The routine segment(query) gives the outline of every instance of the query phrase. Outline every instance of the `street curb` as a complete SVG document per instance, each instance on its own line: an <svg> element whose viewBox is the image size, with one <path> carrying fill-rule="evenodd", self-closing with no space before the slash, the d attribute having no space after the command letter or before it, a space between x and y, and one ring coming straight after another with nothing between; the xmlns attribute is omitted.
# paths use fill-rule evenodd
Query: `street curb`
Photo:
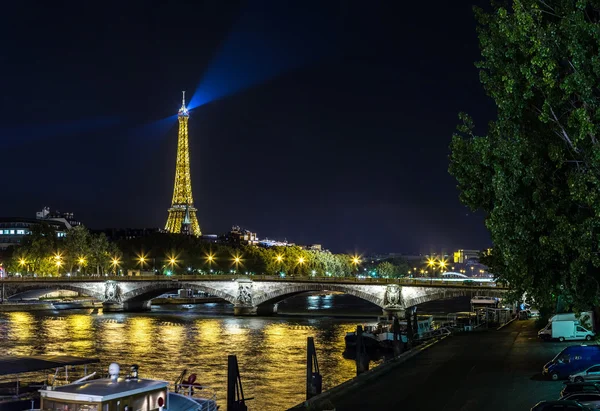
<svg viewBox="0 0 600 411"><path fill-rule="evenodd" d="M359 388L366 383L380 377L384 374L391 371L411 358L448 337L448 334L424 345L406 352L395 359L380 365L362 374L340 384L312 398L290 408L287 410L316 409L321 409L313 407L317 407L332 397L341 395L345 392L354 390Z"/></svg>
<svg viewBox="0 0 600 411"><path fill-rule="evenodd" d="M501 329L515 321L518 318L516 317L515 317L506 323L502 325L497 328L496 327L496 331L500 330Z"/></svg>

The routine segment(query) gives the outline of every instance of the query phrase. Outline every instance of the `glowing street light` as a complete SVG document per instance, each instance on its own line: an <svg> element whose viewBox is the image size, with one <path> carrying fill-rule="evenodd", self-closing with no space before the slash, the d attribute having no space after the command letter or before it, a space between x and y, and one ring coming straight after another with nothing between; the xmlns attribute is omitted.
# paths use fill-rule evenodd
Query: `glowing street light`
<svg viewBox="0 0 600 411"><path fill-rule="evenodd" d="M138 262L143 270L144 266L145 267L146 262L148 259L146 254L142 253L140 254L138 254L137 257Z"/></svg>
<svg viewBox="0 0 600 411"><path fill-rule="evenodd" d="M20 258L18 262L21 267L24 267L27 263L25 259L24 258Z"/></svg>
<svg viewBox="0 0 600 411"><path fill-rule="evenodd" d="M298 263L301 265L305 263L305 258L303 257L299 257L298 259Z"/></svg>
<svg viewBox="0 0 600 411"><path fill-rule="evenodd" d="M213 263L215 261L215 257L214 254L211 253L206 255L206 261L207 261L209 265Z"/></svg>
<svg viewBox="0 0 600 411"><path fill-rule="evenodd" d="M279 264L279 274L283 273L282 272L282 264L284 257L280 254L278 254L275 258L275 259Z"/></svg>
<svg viewBox="0 0 600 411"><path fill-rule="evenodd" d="M436 260L433 258L428 258L427 263L429 267L434 267L436 263Z"/></svg>
<svg viewBox="0 0 600 411"><path fill-rule="evenodd" d="M234 255L232 261L233 259L233 263L235 266L235 271L237 271L239 267L239 266L242 262L242 259L240 255L238 254L236 255Z"/></svg>
<svg viewBox="0 0 600 411"><path fill-rule="evenodd" d="M445 269L447 265L446 261L442 260L440 260L439 265L441 270L445 270Z"/></svg>
<svg viewBox="0 0 600 411"><path fill-rule="evenodd" d="M113 257L111 263L115 276L117 273L117 271L120 264L120 259L117 257Z"/></svg>

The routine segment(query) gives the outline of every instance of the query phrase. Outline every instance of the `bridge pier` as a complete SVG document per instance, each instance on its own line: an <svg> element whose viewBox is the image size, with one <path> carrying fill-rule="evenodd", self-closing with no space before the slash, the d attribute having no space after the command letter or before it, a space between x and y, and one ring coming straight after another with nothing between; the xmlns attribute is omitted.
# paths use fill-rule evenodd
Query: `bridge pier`
<svg viewBox="0 0 600 411"><path fill-rule="evenodd" d="M136 312L151 311L151 301L127 301L123 302L103 302L103 312Z"/></svg>
<svg viewBox="0 0 600 411"><path fill-rule="evenodd" d="M257 306L250 306L234 305L234 316L268 316L272 315L277 314L277 308L278 304L264 304Z"/></svg>
<svg viewBox="0 0 600 411"><path fill-rule="evenodd" d="M396 316L400 319L404 319L405 315L405 309L401 308L394 307L392 308L383 308L382 310L382 314L383 316L389 318L387 319L391 319L395 316Z"/></svg>

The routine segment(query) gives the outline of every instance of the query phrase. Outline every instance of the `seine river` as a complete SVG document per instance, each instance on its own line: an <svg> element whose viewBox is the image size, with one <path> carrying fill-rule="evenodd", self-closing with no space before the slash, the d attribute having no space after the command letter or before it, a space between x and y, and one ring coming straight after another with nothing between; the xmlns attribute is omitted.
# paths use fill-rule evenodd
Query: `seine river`
<svg viewBox="0 0 600 411"><path fill-rule="evenodd" d="M184 368L198 375L198 382L211 387L216 391L219 405L224 409L226 398L227 354L237 354L245 396L255 398L247 403L251 410L284 410L305 400L306 337L315 337L318 361L323 378L323 390L352 378L356 373L355 362L343 357L345 333L355 329L356 325L370 320L357 316L368 316L374 320L381 312L379 308L349 295L298 295L279 304L279 312L283 315L268 317L232 317L232 307L224 304L207 304L181 313L178 306L155 306L149 313L104 313L90 310L0 313L0 355L24 355L61 354L100 358L102 369L106 370L110 362L118 362L125 371L130 364L139 364L141 377L161 379L173 382ZM455 300L433 303L423 308L440 314L468 309L468 300ZM357 318L338 317L342 315L352 315Z"/></svg>

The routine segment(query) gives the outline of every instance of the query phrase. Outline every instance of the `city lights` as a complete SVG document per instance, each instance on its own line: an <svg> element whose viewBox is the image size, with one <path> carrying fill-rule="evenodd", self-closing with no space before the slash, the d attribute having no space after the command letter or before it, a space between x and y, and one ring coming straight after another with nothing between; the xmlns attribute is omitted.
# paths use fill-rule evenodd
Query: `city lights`
<svg viewBox="0 0 600 411"><path fill-rule="evenodd" d="M146 254L142 253L137 255L137 261L140 265L142 269L144 268L147 260L148 259Z"/></svg>
<svg viewBox="0 0 600 411"><path fill-rule="evenodd" d="M111 265L112 265L115 276L117 274L118 268L120 265L120 259L117 257L113 257L111 261Z"/></svg>
<svg viewBox="0 0 600 411"><path fill-rule="evenodd" d="M205 258L208 263L211 264L215 261L215 257L214 254L207 254Z"/></svg>

